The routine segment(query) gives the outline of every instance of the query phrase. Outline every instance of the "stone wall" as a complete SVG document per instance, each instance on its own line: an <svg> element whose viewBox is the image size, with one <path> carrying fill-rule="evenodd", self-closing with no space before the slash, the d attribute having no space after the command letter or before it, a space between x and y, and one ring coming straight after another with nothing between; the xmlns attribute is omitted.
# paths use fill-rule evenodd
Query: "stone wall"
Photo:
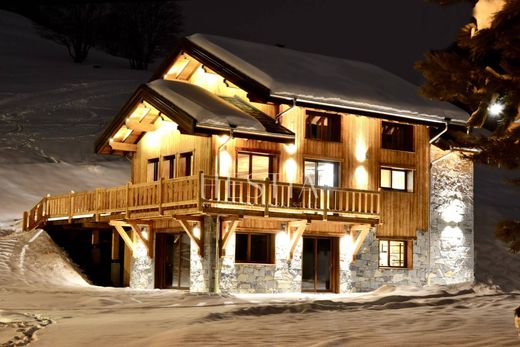
<svg viewBox="0 0 520 347"><path fill-rule="evenodd" d="M135 251L131 259L130 266L130 281L129 285L131 288L142 289L154 289L154 262L148 255L147 249L143 243L140 241L137 243Z"/></svg>
<svg viewBox="0 0 520 347"><path fill-rule="evenodd" d="M199 255L198 246L192 239L190 248L191 253L190 270L190 292L208 292L212 290L214 286L214 281L212 268L214 263L215 253L215 231L217 226L215 217L205 216L203 226L201 231L204 242L202 253L203 256Z"/></svg>
<svg viewBox="0 0 520 347"><path fill-rule="evenodd" d="M458 153L453 153L434 163L431 169L430 238L431 251L430 266L430 272L428 280L429 284L448 284L466 282L472 282L474 278L474 239L473 224L474 220L473 189L473 164L469 161L462 159ZM431 158L438 158L445 153L435 148L432 148Z"/></svg>
<svg viewBox="0 0 520 347"><path fill-rule="evenodd" d="M354 261L350 261L343 247L340 248L340 267L341 272L340 277L342 281L340 287L342 293L347 292L364 292L374 290L385 284L408 285L423 286L426 282L427 274L429 265L428 248L428 233L420 231L417 232L417 239L408 241L412 242L413 262L413 269L385 268L379 268L379 245L374 228L372 228L363 243ZM344 276L347 280L344 284L343 280ZM348 271L344 270L348 267Z"/></svg>
<svg viewBox="0 0 520 347"><path fill-rule="evenodd" d="M470 282L474 281L473 219L473 167L472 163L461 158L459 154L453 153L433 165L431 169L430 214L430 228L428 232L417 231L417 238L412 242L413 252L413 269L379 268L378 263L378 241L375 236L375 231L371 230L361 247L353 262L347 252L350 236L344 236L340 241L340 293L374 290L385 284L410 285L421 286L427 284L448 284ZM431 158L438 158L447 153L432 147Z"/></svg>
<svg viewBox="0 0 520 347"><path fill-rule="evenodd" d="M281 231L276 234L275 241L275 264L255 264L235 263L235 235L232 235L226 247L226 255L220 260L219 283L219 288L221 292L235 293L280 293L301 292L301 272L302 240L299 241L294 252L292 260L287 260L289 249L289 239L286 232Z"/></svg>

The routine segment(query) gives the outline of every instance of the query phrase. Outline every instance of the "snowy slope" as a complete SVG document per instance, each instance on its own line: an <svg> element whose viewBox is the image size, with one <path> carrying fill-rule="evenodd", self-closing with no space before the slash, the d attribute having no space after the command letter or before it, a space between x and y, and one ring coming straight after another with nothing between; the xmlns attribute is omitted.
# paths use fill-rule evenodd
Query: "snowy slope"
<svg viewBox="0 0 520 347"><path fill-rule="evenodd" d="M95 138L139 84L147 80L150 72L131 71L126 60L111 57L93 50L85 64L72 64L64 47L39 37L29 20L10 12L0 11L0 82L0 182L0 220L19 218L21 211L28 208L48 193L54 194L66 192L72 189L77 191L98 186L111 186L128 182L128 161L95 155L93 150Z"/></svg>

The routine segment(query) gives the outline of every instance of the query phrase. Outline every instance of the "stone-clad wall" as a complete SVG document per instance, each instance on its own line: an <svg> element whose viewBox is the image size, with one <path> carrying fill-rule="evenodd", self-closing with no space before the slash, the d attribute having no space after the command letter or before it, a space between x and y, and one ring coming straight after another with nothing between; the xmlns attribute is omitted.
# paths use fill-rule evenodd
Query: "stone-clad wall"
<svg viewBox="0 0 520 347"><path fill-rule="evenodd" d="M431 253L429 283L434 284L448 284L466 282L472 282L474 278L474 234L473 230L474 216L473 193L473 164L469 161L461 159L459 153L453 153L435 163L431 169L430 238L431 236ZM432 148L431 158L438 158L441 154L438 149Z"/></svg>
<svg viewBox="0 0 520 347"><path fill-rule="evenodd" d="M154 264L153 260L149 257L147 249L142 242L137 242L136 249L131 259L130 264L130 282L129 284L130 288L141 289L154 289Z"/></svg>
<svg viewBox="0 0 520 347"><path fill-rule="evenodd" d="M294 252L292 260L287 260L287 256L289 251L289 240L286 232L281 231L276 234L275 241L275 264L253 264L235 263L235 235L232 235L227 245L226 254L222 259L220 263L219 283L221 292L238 293L278 293L301 292L301 270L302 240L300 239Z"/></svg>
<svg viewBox="0 0 520 347"><path fill-rule="evenodd" d="M413 241L413 269L378 268L378 242L375 236L375 231L371 230L356 257L355 261L351 262L343 244L348 244L347 235L340 240L340 292L375 290L383 284L412 285L419 286L427 284L448 284L470 282L474 281L473 218L473 166L471 162L463 159L458 154L453 153L434 164L431 170L430 215L430 232L417 231L417 239ZM444 154L439 149L432 148L431 158L437 158Z"/></svg>
<svg viewBox="0 0 520 347"><path fill-rule="evenodd" d="M214 285L212 266L215 256L215 240L216 218L207 216L204 219L203 227L201 231L204 241L203 257L199 256L197 244L192 239L190 248L191 253L190 270L190 292L207 292L211 291Z"/></svg>
<svg viewBox="0 0 520 347"><path fill-rule="evenodd" d="M429 263L428 252L428 233L420 231L417 232L417 239L412 241L413 259L413 269L379 268L379 245L375 234L375 230L373 227L367 236L353 262L349 263L349 259L344 259L343 262L348 265L348 269L350 273L345 275L350 277L350 281L345 284L341 283L341 292L363 292L373 290L385 284L408 285L423 286L426 282ZM342 259L340 259L340 269L341 267ZM345 256L344 252L339 253Z"/></svg>

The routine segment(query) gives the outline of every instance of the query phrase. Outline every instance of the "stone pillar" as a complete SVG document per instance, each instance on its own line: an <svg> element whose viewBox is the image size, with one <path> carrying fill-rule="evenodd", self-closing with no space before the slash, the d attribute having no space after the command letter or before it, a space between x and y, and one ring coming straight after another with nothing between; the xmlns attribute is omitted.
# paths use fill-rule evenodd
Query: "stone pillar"
<svg viewBox="0 0 520 347"><path fill-rule="evenodd" d="M130 262L130 280L129 287L137 289L154 289L154 263L148 255L147 249L145 245L139 240L136 244L135 250Z"/></svg>
<svg viewBox="0 0 520 347"><path fill-rule="evenodd" d="M203 256L199 255L198 248L195 242L191 241L190 288L190 292L211 292L215 291L214 282L215 261L216 257L216 231L218 226L217 217L209 216L205 216L201 232L201 235L203 239L203 248L201 252Z"/></svg>
<svg viewBox="0 0 520 347"><path fill-rule="evenodd" d="M473 223L474 219L473 208L473 165L470 161L462 159L459 153L454 152L433 164L431 170L430 235L430 272L428 278L429 284L449 284L467 282L474 282L474 228ZM431 158L438 158L447 153L432 147Z"/></svg>

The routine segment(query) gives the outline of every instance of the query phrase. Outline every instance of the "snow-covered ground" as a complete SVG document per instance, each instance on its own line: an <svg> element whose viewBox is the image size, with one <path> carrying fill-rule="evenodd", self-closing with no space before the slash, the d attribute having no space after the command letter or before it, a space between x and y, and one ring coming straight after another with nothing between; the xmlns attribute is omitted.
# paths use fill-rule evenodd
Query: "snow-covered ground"
<svg viewBox="0 0 520 347"><path fill-rule="evenodd" d="M407 288L384 287L373 293L344 295L259 295L237 296L195 295L176 291L138 290L94 287L89 285L45 232L16 233L21 213L46 194L121 184L128 181L128 161L97 157L93 153L93 143L96 136L136 87L148 78L148 73L127 70L127 62L93 51L88 62L82 65L72 64L63 48L38 37L28 21L16 15L0 11L0 131L3 135L0 139L0 345L8 345L33 343L37 346L87 346L97 344L116 346L251 345L352 346L516 346L520 344L513 323L513 309L520 304L520 257L511 256L493 236L493 225L503 217L518 217L520 213L520 192L502 183L511 173L478 166L475 174L476 277L480 284L453 287Z"/></svg>

